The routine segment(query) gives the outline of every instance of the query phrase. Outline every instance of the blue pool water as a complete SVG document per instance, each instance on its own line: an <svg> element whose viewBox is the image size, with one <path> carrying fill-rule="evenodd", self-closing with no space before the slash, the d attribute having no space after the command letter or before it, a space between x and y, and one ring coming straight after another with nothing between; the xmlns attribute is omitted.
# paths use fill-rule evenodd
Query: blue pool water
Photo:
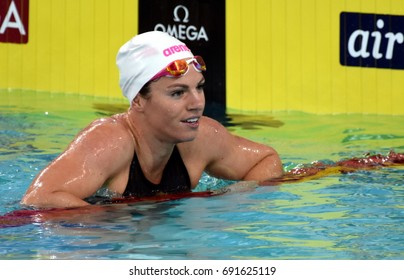
<svg viewBox="0 0 404 280"><path fill-rule="evenodd" d="M404 259L404 166L395 166L343 174L334 174L313 180L256 188L249 191L204 198L188 198L167 202L107 206L103 211L69 214L21 224L20 226L0 228L0 259L234 259ZM125 110L126 104L120 101L71 95L11 91L1 91L0 96L0 198L0 216L20 209L19 201L34 176L63 150L76 133L93 119ZM376 153L386 154L391 150L404 153L404 116L348 115L314 115L295 112L276 112L262 115L231 113L218 117L233 133L272 145L280 154L286 170L317 161L329 162ZM229 183L205 175L200 180L199 190L220 188Z"/></svg>

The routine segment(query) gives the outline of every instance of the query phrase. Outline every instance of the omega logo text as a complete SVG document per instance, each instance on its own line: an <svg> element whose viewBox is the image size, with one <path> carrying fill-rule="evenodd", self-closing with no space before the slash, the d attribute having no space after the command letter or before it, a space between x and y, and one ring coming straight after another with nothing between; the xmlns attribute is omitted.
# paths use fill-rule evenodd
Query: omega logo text
<svg viewBox="0 0 404 280"><path fill-rule="evenodd" d="M173 11L173 21L180 24L172 24L174 25L167 24L167 26L161 23L155 24L154 30L159 31L166 32L171 35L181 40L198 41L202 40L209 41L209 39L204 26L199 27L199 28L193 25L186 25L189 21L189 11L187 7L183 5L177 5ZM182 13L184 15L182 19L181 18Z"/></svg>

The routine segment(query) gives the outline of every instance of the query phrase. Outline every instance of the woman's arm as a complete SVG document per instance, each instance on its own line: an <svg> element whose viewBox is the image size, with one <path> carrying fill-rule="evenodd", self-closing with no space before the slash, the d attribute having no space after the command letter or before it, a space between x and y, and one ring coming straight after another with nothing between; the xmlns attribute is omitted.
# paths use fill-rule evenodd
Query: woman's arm
<svg viewBox="0 0 404 280"><path fill-rule="evenodd" d="M128 151L124 149L130 147L127 142L130 141L121 126L113 120L109 119L101 119L94 122L78 134L74 140L65 151L40 172L29 187L21 202L22 204L27 205L44 208L61 207L76 207L88 205L83 199L92 195L121 167L126 159Z"/></svg>
<svg viewBox="0 0 404 280"><path fill-rule="evenodd" d="M282 176L283 172L283 168L282 163L278 154L273 148L266 145L249 140L245 138L233 135L224 127L219 123L209 118L203 118L204 125L201 130L201 139L197 141L205 142L205 154L209 156L209 162L206 171L213 176L232 180L259 181Z"/></svg>

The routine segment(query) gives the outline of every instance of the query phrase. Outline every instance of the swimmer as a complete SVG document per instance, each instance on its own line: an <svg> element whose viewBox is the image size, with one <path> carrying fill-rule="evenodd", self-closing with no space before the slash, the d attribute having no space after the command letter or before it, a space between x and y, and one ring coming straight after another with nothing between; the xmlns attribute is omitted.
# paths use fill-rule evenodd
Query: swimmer
<svg viewBox="0 0 404 280"><path fill-rule="evenodd" d="M282 164L278 154L273 148L232 134L218 122L203 115L205 103L204 90L205 80L203 74L207 67L202 57L194 55L183 42L163 32L153 31L135 36L120 48L117 55L117 64L120 75L120 85L123 95L130 101L127 112L95 120L80 132L64 151L35 177L21 201L23 205L41 208L65 208L86 206L90 204L86 199L94 195L100 188L105 187L111 192L121 197L146 197L160 194L189 192L196 187L204 172L218 178L241 181L261 181L282 176L283 172Z"/></svg>

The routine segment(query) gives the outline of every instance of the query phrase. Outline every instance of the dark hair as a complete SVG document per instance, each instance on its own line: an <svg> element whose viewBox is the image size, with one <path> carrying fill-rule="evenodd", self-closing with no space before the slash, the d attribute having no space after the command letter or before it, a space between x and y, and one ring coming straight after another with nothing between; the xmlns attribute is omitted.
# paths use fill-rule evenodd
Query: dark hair
<svg viewBox="0 0 404 280"><path fill-rule="evenodd" d="M148 81L139 91L139 94L143 97L147 97L147 96L150 92L150 85L152 81Z"/></svg>
<svg viewBox="0 0 404 280"><path fill-rule="evenodd" d="M151 83L159 80L161 78L156 78L158 79L151 80L146 83L140 90L139 93L143 98L147 98L150 92L150 87Z"/></svg>

